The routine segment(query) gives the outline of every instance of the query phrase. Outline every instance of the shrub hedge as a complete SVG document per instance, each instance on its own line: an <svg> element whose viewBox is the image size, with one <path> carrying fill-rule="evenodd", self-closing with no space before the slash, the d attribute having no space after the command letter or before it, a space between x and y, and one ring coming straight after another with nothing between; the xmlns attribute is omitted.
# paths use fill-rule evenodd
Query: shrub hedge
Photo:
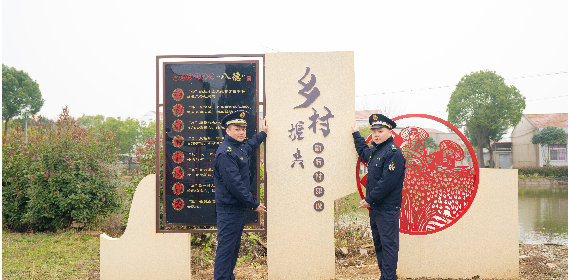
<svg viewBox="0 0 570 280"><path fill-rule="evenodd" d="M156 173L156 149L155 147L156 139L149 136L143 145L143 146L137 148L136 150L134 162L139 163L139 168L135 170L131 179L122 190L127 194L124 204L128 206L123 209L123 225L127 226L132 200L137 187L142 180L148 175ZM162 180L162 161L161 163L160 177ZM162 145L160 148L160 154L162 157Z"/></svg>
<svg viewBox="0 0 570 280"><path fill-rule="evenodd" d="M522 167L518 168L518 174L521 175L531 175L538 174L539 176L548 177L568 177L568 166L548 166L546 167Z"/></svg>
<svg viewBox="0 0 570 280"><path fill-rule="evenodd" d="M118 209L121 204L116 190L121 183L116 136L113 132L88 130L79 127L68 113L68 109L64 108L56 123L41 124L41 117L35 118L32 124L28 126L27 133L18 125L6 136L2 151L2 208L3 226L15 230L24 230L31 229L37 231L65 229L75 222L86 226Z"/></svg>

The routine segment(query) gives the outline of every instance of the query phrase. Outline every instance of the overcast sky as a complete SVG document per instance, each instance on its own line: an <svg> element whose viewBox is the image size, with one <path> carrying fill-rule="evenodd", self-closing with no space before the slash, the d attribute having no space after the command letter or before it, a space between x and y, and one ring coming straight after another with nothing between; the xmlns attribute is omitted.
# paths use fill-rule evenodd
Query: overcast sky
<svg viewBox="0 0 570 280"><path fill-rule="evenodd" d="M388 109L393 116L414 113L427 113L447 120L446 106L450 96L461 77L472 72L489 69L505 78L507 84L516 86L527 99L526 113L568 113L568 1L480 1L161 1L149 6L144 1L40 1L2 0L2 63L26 72L38 82L45 102L40 114L54 119L65 105L69 106L71 115L78 117L83 114L139 118L155 107L155 59L157 55L191 55L296 52L355 51L356 109Z"/></svg>

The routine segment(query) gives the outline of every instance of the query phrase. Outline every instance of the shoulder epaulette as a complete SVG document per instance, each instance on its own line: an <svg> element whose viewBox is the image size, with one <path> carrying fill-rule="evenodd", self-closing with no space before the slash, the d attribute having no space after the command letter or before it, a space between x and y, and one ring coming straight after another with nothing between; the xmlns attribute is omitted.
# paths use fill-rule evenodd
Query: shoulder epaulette
<svg viewBox="0 0 570 280"><path fill-rule="evenodd" d="M395 145L396 144L393 144L391 145L392 151L397 151L397 149Z"/></svg>

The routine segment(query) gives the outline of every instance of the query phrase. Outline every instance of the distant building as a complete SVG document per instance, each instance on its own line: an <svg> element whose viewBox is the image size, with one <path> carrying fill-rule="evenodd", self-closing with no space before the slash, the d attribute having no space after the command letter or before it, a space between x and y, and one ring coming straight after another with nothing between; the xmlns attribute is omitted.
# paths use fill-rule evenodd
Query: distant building
<svg viewBox="0 0 570 280"><path fill-rule="evenodd" d="M545 166L549 160L550 165L559 166L563 166L568 165L567 152L567 145L556 145L551 148L550 154L548 154L548 147L541 147L537 144L532 144L532 139L533 135L538 133L543 129L550 126L560 128L568 133L568 113L556 113L552 114L523 114L521 120L513 130L511 135L512 145L512 160L514 168L528 166Z"/></svg>
<svg viewBox="0 0 570 280"><path fill-rule="evenodd" d="M156 112L151 110L148 110L143 116L138 119L141 121L145 121L147 124L151 122L155 122L156 120ZM163 112L160 112L160 118L162 121L163 117Z"/></svg>
<svg viewBox="0 0 570 280"><path fill-rule="evenodd" d="M494 167L495 168L507 169L512 168L512 142L495 142L491 144L491 146L493 151L493 155ZM488 152L488 158L486 158L486 166L489 166L489 161L490 155Z"/></svg>

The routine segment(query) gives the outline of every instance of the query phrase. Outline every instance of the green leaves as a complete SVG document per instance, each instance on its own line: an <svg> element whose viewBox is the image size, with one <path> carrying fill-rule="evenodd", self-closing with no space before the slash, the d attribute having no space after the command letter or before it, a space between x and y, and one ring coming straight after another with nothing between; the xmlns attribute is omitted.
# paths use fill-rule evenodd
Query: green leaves
<svg viewBox="0 0 570 280"><path fill-rule="evenodd" d="M538 133L533 135L531 140L533 144L540 144L541 146L547 148L542 150L543 158L546 162L546 165L550 165L550 146L555 145L563 144L567 144L568 135L563 129L555 127L550 127L550 126L543 129Z"/></svg>
<svg viewBox="0 0 570 280"><path fill-rule="evenodd" d="M470 135L470 140L477 140L473 145L478 147L480 160L482 159L482 147L489 144L490 140L500 139L509 127L514 127L520 120L522 116L522 112L526 106L525 101L525 97L521 95L518 89L513 86L508 86L504 83L504 79L493 71L486 70L472 73L463 77L457 85L451 96L447 107L448 117L448 121L457 127L465 129L466 133Z"/></svg>
<svg viewBox="0 0 570 280"><path fill-rule="evenodd" d="M535 174L541 177L568 177L568 166L552 166L542 167L530 166L528 167L518 167L518 175L523 175L521 176L527 177L534 176Z"/></svg>
<svg viewBox="0 0 570 280"><path fill-rule="evenodd" d="M27 116L38 113L44 102L37 82L31 79L28 74L22 71L2 64L2 118L7 124L7 121L17 116Z"/></svg>
<svg viewBox="0 0 570 280"><path fill-rule="evenodd" d="M538 133L533 136L531 140L533 144L539 144L544 146L549 145L567 144L568 135L563 129L555 127L548 127L543 129Z"/></svg>
<svg viewBox="0 0 570 280"><path fill-rule="evenodd" d="M435 143L434 139L430 136L425 140L423 142L424 146L426 149L428 153L430 153L438 150L439 148L439 146Z"/></svg>
<svg viewBox="0 0 570 280"><path fill-rule="evenodd" d="M101 115L91 116L84 114L76 120L81 127L88 129L92 129L97 132L101 130L106 131L113 131L117 138L120 153L125 154L129 153L136 147L143 146L148 137L155 137L155 122L146 123L146 122L131 118L121 119L122 118L105 117Z"/></svg>
<svg viewBox="0 0 570 280"><path fill-rule="evenodd" d="M120 183L119 179L118 153L114 134L106 131L101 132L83 129L68 115L68 111L65 107L57 122L41 126L41 117L33 119L33 123L28 128L28 142L24 142L24 132L18 124L6 138L6 144L3 148L2 201L4 225L10 229L23 230L31 228L37 231L62 229L70 226L73 221L85 225L94 222L97 217L106 215L117 209L120 205L117 190Z"/></svg>

